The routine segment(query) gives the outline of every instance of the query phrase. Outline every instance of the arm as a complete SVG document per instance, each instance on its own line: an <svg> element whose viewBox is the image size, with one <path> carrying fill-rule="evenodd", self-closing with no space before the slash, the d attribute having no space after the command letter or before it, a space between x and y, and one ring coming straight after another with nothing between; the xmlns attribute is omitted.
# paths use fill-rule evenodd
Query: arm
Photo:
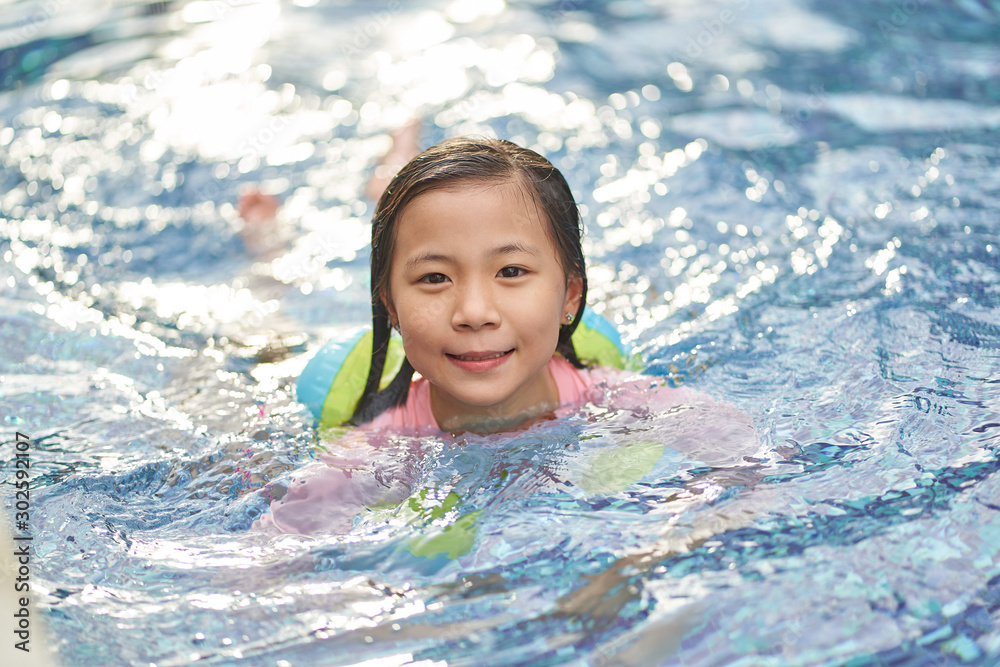
<svg viewBox="0 0 1000 667"><path fill-rule="evenodd" d="M399 457L399 452L379 452L378 443L372 445L367 439L375 434L352 432L336 443L329 445L332 452L319 455L320 461L307 464L293 475L283 496L272 501L269 514L265 514L255 521L252 528L273 533L314 534L342 534L350 531L355 516L367 508L388 504L399 504L411 494L412 482L408 475L407 456Z"/></svg>
<svg viewBox="0 0 1000 667"><path fill-rule="evenodd" d="M642 438L659 442L691 459L713 467L744 464L744 457L757 455L760 447L755 428L750 417L731 404L716 400L704 393L687 387L669 387L662 378L617 371L603 371L609 388L608 408L630 411L643 426Z"/></svg>
<svg viewBox="0 0 1000 667"><path fill-rule="evenodd" d="M589 466L572 477L572 481L589 495L618 493L644 478L670 477L681 469L706 466L720 469L745 468L759 452L760 443L750 417L730 404L718 401L695 389L667 387L661 378L601 368L591 371L591 378L603 391L592 399L597 403L618 413L614 423L622 427L607 445L599 448L590 455Z"/></svg>

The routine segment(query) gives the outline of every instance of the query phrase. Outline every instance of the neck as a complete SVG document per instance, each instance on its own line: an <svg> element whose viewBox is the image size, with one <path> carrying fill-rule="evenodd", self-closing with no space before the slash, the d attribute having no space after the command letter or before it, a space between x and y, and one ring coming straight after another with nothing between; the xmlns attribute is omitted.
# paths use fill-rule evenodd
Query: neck
<svg viewBox="0 0 1000 667"><path fill-rule="evenodd" d="M538 406L535 410L525 411L509 417L492 417L488 416L474 417L466 415L458 416L443 422L439 421L439 428L444 431L455 433L469 432L482 435L494 433L522 430L536 423L554 418L556 404Z"/></svg>
<svg viewBox="0 0 1000 667"><path fill-rule="evenodd" d="M545 384L532 392L523 392L516 394L503 403L486 406L467 404L457 400L439 391L435 385L430 386L431 409L439 428L447 432L467 431L482 434L514 430L548 416L559 406L559 397L558 388L550 371L545 369Z"/></svg>

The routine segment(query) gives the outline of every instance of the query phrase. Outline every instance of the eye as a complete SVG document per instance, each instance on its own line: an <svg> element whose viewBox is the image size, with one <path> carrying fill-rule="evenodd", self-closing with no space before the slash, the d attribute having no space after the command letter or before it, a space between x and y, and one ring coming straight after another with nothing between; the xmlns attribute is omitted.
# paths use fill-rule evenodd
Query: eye
<svg viewBox="0 0 1000 667"><path fill-rule="evenodd" d="M498 276L504 278L517 278L527 273L527 271L520 267L512 266L508 266L503 268L498 272Z"/></svg>
<svg viewBox="0 0 1000 667"><path fill-rule="evenodd" d="M444 274L438 273L431 273L421 277L420 282L431 284L440 284L445 282L449 279Z"/></svg>

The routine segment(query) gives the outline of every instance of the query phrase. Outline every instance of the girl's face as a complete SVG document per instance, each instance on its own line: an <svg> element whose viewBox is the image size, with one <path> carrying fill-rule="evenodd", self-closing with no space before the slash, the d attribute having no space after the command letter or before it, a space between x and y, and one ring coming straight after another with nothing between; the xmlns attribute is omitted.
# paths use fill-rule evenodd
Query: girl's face
<svg viewBox="0 0 1000 667"><path fill-rule="evenodd" d="M547 366L556 348L560 324L566 324L565 314L577 312L583 283L579 277L567 278L543 219L531 199L514 184L469 183L421 194L406 206L396 224L395 240L386 305L393 324L399 327L405 352L414 369L430 382L432 410L440 428L448 430L507 427L558 406L558 392Z"/></svg>

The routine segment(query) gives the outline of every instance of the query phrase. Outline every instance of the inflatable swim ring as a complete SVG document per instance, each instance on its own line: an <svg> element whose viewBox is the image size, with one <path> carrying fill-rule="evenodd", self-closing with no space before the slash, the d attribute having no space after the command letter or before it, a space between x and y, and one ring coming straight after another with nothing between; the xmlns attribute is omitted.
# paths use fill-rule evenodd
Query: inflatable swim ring
<svg viewBox="0 0 1000 667"><path fill-rule="evenodd" d="M299 377L296 386L297 400L308 407L322 428L337 427L350 419L363 392L370 364L373 335L368 327L356 329L345 336L328 341L311 359ZM624 368L630 358L615 327L604 318L586 308L572 337L577 356L585 363L607 367ZM404 357L401 341L394 336L391 340L379 389L384 389L399 370Z"/></svg>

